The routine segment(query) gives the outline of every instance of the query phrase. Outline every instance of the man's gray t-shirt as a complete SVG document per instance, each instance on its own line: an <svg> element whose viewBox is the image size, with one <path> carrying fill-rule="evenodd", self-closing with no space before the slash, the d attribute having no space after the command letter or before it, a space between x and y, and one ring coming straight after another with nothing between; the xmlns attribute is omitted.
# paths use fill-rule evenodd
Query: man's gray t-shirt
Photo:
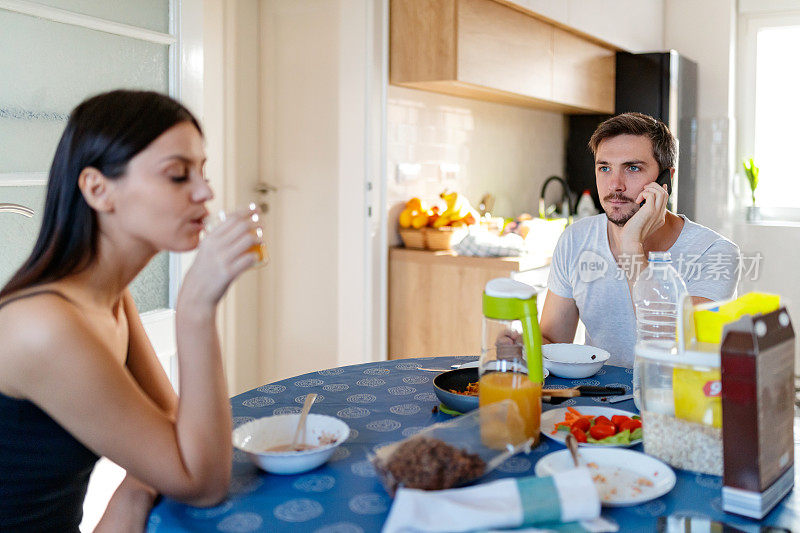
<svg viewBox="0 0 800 533"><path fill-rule="evenodd" d="M607 217L604 213L583 219L567 227L557 243L553 256L548 282L548 289L558 296L574 299L581 319L586 328L585 344L605 349L611 354L610 365L632 367L636 332L635 313L624 271L620 269L610 249L607 230ZM678 238L670 249L672 263L685 282L690 295L718 301L734 297L740 273L740 255L738 247L734 243L713 231L689 220L680 214L685 223Z"/></svg>

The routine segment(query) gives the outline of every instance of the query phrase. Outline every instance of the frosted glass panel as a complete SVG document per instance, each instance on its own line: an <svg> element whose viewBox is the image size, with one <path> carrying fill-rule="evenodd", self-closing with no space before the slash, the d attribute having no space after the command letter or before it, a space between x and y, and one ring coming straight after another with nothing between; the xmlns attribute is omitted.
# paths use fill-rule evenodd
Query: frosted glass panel
<svg viewBox="0 0 800 533"><path fill-rule="evenodd" d="M137 0L133 1L103 0L36 0L35 3L50 6L112 21L119 22L152 30L168 34L169 26L169 0Z"/></svg>
<svg viewBox="0 0 800 533"><path fill-rule="evenodd" d="M162 252L153 258L147 266L131 284L130 287L135 302L140 312L144 312L168 307L169 281L169 257L168 252Z"/></svg>
<svg viewBox="0 0 800 533"><path fill-rule="evenodd" d="M168 92L169 47L105 33L10 12L0 9L0 126L0 172L40 172L48 169L59 137L71 109L90 95L117 88L138 88Z"/></svg>
<svg viewBox="0 0 800 533"><path fill-rule="evenodd" d="M0 275L0 287L4 285L30 254L40 229L45 196L45 186L32 186L18 187L0 186L0 203L16 203L32 208L35 212L32 218L12 213L0 212ZM155 257L133 282L131 288L137 306L141 312L168 307L168 286L169 258L168 253L164 252Z"/></svg>

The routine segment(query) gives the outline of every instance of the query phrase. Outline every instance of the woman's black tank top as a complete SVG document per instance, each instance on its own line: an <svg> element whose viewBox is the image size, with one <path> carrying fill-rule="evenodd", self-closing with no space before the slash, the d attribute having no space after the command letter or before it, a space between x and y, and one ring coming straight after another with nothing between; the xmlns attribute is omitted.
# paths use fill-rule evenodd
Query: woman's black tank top
<svg viewBox="0 0 800 533"><path fill-rule="evenodd" d="M83 513L82 508L91 471L99 457L84 446L43 411L30 401L11 398L0 393L0 531L51 532L78 532ZM15 300L43 293L51 293L71 302L66 296L54 290L42 290L11 298L0 304L0 308Z"/></svg>

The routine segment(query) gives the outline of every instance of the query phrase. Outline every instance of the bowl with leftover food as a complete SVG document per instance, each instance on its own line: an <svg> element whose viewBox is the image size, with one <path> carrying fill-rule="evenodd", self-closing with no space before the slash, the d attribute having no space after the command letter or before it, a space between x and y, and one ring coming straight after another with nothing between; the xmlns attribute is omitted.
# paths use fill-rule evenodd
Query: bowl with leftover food
<svg viewBox="0 0 800 533"><path fill-rule="evenodd" d="M609 352L602 349L586 345L563 343L553 343L542 345L543 365L555 376L576 379L589 377L597 373L610 356Z"/></svg>
<svg viewBox="0 0 800 533"><path fill-rule="evenodd" d="M579 457L579 465L588 469L598 491L602 505L608 507L628 506L641 504L667 494L675 486L676 478L674 471L663 462L643 453L625 449L613 448L580 448ZM537 476L549 476L575 467L569 450L561 450L544 456L537 463L534 470Z"/></svg>
<svg viewBox="0 0 800 533"><path fill-rule="evenodd" d="M259 418L234 429L232 437L234 447L244 452L254 463L267 472L278 474L295 474L311 470L325 463L331 456L337 447L347 439L350 433L349 426L338 418L319 414L308 414L304 439L302 431L297 448L289 449L298 425L300 414L287 414Z"/></svg>

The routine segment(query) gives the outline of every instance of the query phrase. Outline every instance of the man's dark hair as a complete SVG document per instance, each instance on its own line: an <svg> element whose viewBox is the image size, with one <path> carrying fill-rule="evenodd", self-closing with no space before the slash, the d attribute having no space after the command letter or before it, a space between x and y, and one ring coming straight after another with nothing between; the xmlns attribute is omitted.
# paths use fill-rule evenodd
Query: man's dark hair
<svg viewBox="0 0 800 533"><path fill-rule="evenodd" d="M647 136L651 141L654 157L659 166L659 171L674 167L677 155L677 141L664 123L648 115L635 112L628 112L610 118L600 124L594 132L589 141L589 147L595 156L600 143L604 140L621 135Z"/></svg>

